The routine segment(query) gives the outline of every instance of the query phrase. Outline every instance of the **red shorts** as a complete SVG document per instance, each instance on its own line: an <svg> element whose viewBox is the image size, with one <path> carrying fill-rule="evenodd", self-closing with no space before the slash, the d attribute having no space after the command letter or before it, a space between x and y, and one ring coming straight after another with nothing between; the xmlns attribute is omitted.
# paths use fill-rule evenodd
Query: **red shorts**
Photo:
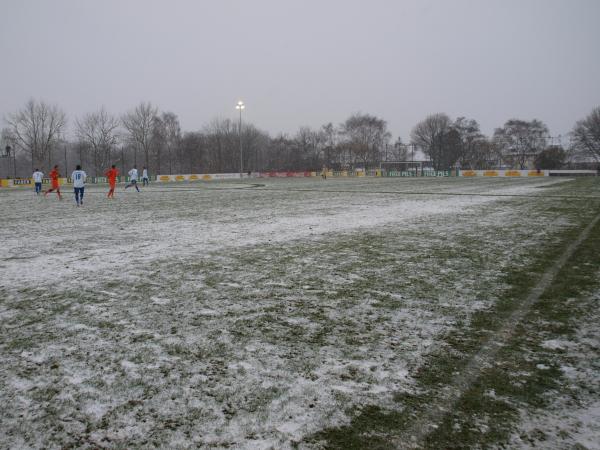
<svg viewBox="0 0 600 450"><path fill-rule="evenodd" d="M51 187L52 185L52 189L59 189L60 186L59 185L58 181L56 181L52 180Z"/></svg>

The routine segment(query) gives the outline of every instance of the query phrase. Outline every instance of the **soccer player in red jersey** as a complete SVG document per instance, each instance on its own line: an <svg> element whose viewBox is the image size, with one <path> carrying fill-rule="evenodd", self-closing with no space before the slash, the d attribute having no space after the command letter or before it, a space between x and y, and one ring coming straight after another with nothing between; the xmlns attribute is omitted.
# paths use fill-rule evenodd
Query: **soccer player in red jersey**
<svg viewBox="0 0 600 450"><path fill-rule="evenodd" d="M62 200L62 196L60 192L60 190L59 179L60 175L58 171L58 165L55 165L53 169L50 173L49 175L51 179L51 188L49 189L44 192L44 196L47 196L47 194L53 191L56 191L58 196L59 200Z"/></svg>
<svg viewBox="0 0 600 450"><path fill-rule="evenodd" d="M107 197L110 198L114 198L114 192L116 184L116 179L119 174L118 170L116 169L115 165L112 165L111 169L110 169L105 172L105 176L108 178L109 184L109 191Z"/></svg>

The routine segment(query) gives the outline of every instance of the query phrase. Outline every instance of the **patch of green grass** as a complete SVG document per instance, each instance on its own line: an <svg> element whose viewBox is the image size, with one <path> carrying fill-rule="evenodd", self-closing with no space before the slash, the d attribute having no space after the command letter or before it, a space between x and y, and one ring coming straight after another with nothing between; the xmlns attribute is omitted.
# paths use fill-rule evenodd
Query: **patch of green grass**
<svg viewBox="0 0 600 450"><path fill-rule="evenodd" d="M37 338L30 336L25 337L20 337L12 338L6 341L3 345L4 349L10 351L27 350L31 350L37 346Z"/></svg>
<svg viewBox="0 0 600 450"><path fill-rule="evenodd" d="M108 320L98 320L100 321L96 322L96 326L101 329L113 330L118 329L123 329L123 326Z"/></svg>
<svg viewBox="0 0 600 450"><path fill-rule="evenodd" d="M49 386L45 386L34 389L32 394L32 398L36 401L41 402L49 402L56 396L61 392L56 386L51 385Z"/></svg>
<svg viewBox="0 0 600 450"><path fill-rule="evenodd" d="M350 424L344 427L327 429L305 439L304 442L313 444L317 443L330 450L362 450L366 449L381 450L395 449L396 445L390 441L390 431L403 428L409 418L404 412L389 411L373 405L368 405L363 408L348 412L354 418Z"/></svg>

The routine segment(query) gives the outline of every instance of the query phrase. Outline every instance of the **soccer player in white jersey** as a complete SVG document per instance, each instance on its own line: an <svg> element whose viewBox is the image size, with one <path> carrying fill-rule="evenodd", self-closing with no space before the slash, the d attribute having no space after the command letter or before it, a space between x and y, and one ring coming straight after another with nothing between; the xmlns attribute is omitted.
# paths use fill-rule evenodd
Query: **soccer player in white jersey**
<svg viewBox="0 0 600 450"><path fill-rule="evenodd" d="M77 206L82 206L83 204L84 189L85 183L87 176L85 171L81 170L81 166L77 164L75 172L73 170L71 177L74 189L75 198L76 200Z"/></svg>
<svg viewBox="0 0 600 450"><path fill-rule="evenodd" d="M138 193L139 192L140 192L138 185L137 187L138 172L137 168L134 166L128 173L128 174L130 178L130 183L125 186L125 190L126 189L134 185Z"/></svg>
<svg viewBox="0 0 600 450"><path fill-rule="evenodd" d="M36 168L33 174L32 173L32 178L34 182L35 186L35 192L38 196L41 192L42 186L42 182L44 174Z"/></svg>
<svg viewBox="0 0 600 450"><path fill-rule="evenodd" d="M143 186L147 186L149 182L149 180L148 171L146 167L143 167L142 176L142 180Z"/></svg>

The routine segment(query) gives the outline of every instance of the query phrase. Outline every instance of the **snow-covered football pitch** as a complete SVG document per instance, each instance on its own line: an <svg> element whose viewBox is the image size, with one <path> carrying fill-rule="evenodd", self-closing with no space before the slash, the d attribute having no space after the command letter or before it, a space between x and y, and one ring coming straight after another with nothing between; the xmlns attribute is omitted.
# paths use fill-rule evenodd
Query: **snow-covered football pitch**
<svg viewBox="0 0 600 450"><path fill-rule="evenodd" d="M0 448L229 448L242 449L535 448L600 448L600 178L583 179L427 178L273 179L152 185L139 193L118 187L115 200L106 199L106 187L87 186L83 208L77 208L69 190L61 203L52 193L47 199L22 189L0 190Z"/></svg>

